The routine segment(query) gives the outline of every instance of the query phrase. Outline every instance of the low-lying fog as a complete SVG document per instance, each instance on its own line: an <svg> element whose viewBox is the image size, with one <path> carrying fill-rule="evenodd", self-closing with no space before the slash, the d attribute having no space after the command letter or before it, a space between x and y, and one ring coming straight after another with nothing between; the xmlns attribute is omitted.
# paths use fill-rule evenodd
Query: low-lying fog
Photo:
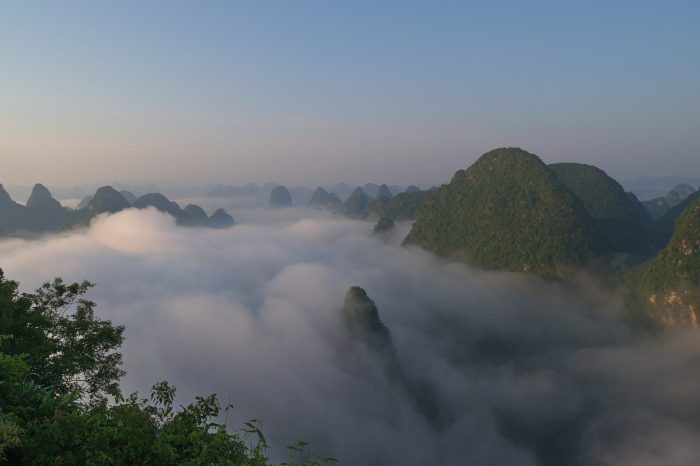
<svg viewBox="0 0 700 466"><path fill-rule="evenodd" d="M146 392L152 384L165 378L176 386L180 403L215 391L223 403L234 403L232 429L252 418L261 420L277 461L285 455L285 446L299 439L312 442L312 455L333 455L348 465L568 465L700 465L700 336L695 332L673 332L657 338L632 336L619 320L620 300L582 282L580 296L533 278L503 273L488 273L439 260L424 252L399 246L407 225L390 240L373 237L371 223L341 219L308 209L231 211L238 224L227 231L176 227L172 218L152 210L130 210L97 219L89 230L32 241L12 239L0 241L0 266L27 291L56 276L72 281L87 279L98 284L90 293L101 316L126 326L124 390ZM387 378L370 353L357 353L363 364L346 364L339 313L346 290L355 283L366 289L391 333L408 389Z"/></svg>

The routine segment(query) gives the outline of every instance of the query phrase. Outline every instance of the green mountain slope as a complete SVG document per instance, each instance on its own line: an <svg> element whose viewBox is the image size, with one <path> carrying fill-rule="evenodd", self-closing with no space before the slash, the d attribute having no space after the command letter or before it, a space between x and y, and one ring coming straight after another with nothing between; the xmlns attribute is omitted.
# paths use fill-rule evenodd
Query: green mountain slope
<svg viewBox="0 0 700 466"><path fill-rule="evenodd" d="M661 244L665 246L670 241L673 234L676 221L683 212L694 202L700 197L700 191L697 191L672 208L667 211L660 219L656 221L653 227L654 232Z"/></svg>
<svg viewBox="0 0 700 466"><path fill-rule="evenodd" d="M486 153L468 169L458 171L448 185L444 185L428 198L419 212L411 231L405 240L405 244L415 244L442 256L463 260L485 269L530 272L547 277L561 277L569 274L573 268L583 266L609 250L609 246L597 229L593 220L576 197L538 157L518 148L501 148Z"/></svg>
<svg viewBox="0 0 700 466"><path fill-rule="evenodd" d="M700 198L697 198L678 216L670 242L658 255L627 275L626 284L634 306L639 306L656 320L668 325L697 326L700 307Z"/></svg>
<svg viewBox="0 0 700 466"><path fill-rule="evenodd" d="M580 199L588 213L593 217L599 230L613 247L615 251L640 256L648 256L655 251L655 242L649 229L650 225L646 216L642 216L619 183L595 166L577 163L558 163L549 165L560 181Z"/></svg>

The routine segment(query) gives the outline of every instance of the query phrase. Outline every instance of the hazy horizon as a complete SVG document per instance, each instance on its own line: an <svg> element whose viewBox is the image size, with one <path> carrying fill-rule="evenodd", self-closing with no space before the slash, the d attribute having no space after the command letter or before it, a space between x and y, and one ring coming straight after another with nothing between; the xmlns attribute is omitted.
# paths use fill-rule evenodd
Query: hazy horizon
<svg viewBox="0 0 700 466"><path fill-rule="evenodd" d="M95 4L89 2L47 3L6 2L0 16L0 153L4 162L2 182L7 185L47 185L106 184L117 180L132 183L234 184L270 180L293 186L365 181L404 184L443 182L494 147L518 146L538 155L548 163L576 161L598 166L620 181L641 176L700 174L700 92L700 61L696 52L700 34L694 20L700 13L700 4L688 2L663 3L622 1L581 5L434 3L354 2L350 4L316 2L251 4L166 2Z"/></svg>

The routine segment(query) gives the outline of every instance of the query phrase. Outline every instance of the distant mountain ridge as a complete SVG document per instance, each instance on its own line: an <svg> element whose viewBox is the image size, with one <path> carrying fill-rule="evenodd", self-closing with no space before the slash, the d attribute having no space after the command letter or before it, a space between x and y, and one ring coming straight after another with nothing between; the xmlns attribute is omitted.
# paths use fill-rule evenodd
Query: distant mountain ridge
<svg viewBox="0 0 700 466"><path fill-rule="evenodd" d="M686 199L698 191L693 187L686 184L678 184L664 196L659 197L643 202L643 204L647 209L654 220L658 220L668 213L672 209L683 202Z"/></svg>
<svg viewBox="0 0 700 466"><path fill-rule="evenodd" d="M415 220L419 209L435 191L422 191L416 188L395 195L390 198L382 198L374 200L368 205L364 214L366 218L381 218L385 217L395 221Z"/></svg>
<svg viewBox="0 0 700 466"><path fill-rule="evenodd" d="M343 203L335 193L330 193L321 186L317 187L308 203L309 207L314 207L323 208L335 212L341 212L343 208Z"/></svg>
<svg viewBox="0 0 700 466"><path fill-rule="evenodd" d="M93 218L103 213L114 213L130 208L140 208L153 207L174 217L179 225L218 228L225 228L234 224L233 218L220 208L209 218L201 207L189 204L184 210L175 202L158 193L152 193L134 199L133 204L120 192L109 186L100 187L81 208L73 210L63 207L42 184L36 184L25 206L15 202L0 184L0 236L11 236L55 232L88 225Z"/></svg>
<svg viewBox="0 0 700 466"><path fill-rule="evenodd" d="M700 186L700 177L680 176L662 176L660 177L643 177L626 180L621 183L627 191L633 192L642 202L652 199L665 196L676 186L683 184L695 187Z"/></svg>
<svg viewBox="0 0 700 466"><path fill-rule="evenodd" d="M267 183L261 184L250 183L243 185L228 185L218 184L207 193L205 197L248 200L251 207L262 207L269 204L269 200L272 190L281 185L277 183ZM303 186L293 186L285 185L291 196L293 205L308 205L319 187L323 189L326 193L336 195L342 202L348 199L356 188L343 182L332 185L322 185L314 189ZM390 197L403 192L407 189L400 185L393 185L369 183L360 186L369 199L373 200L379 197ZM412 185L410 190L421 190L417 187ZM314 200L315 207L320 207ZM424 189L428 189L431 185L427 185Z"/></svg>
<svg viewBox="0 0 700 466"><path fill-rule="evenodd" d="M35 233L41 233L58 229L62 226L69 212L64 208L60 204L43 185L36 183L25 206L14 201L0 183L0 234L7 235L17 231L23 231Z"/></svg>

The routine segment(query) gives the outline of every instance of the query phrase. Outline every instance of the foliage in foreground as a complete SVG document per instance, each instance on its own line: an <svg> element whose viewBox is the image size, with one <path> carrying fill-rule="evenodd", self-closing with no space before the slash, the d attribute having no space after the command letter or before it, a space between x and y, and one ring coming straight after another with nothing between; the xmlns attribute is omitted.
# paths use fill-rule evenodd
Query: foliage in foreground
<svg viewBox="0 0 700 466"><path fill-rule="evenodd" d="M266 455L268 445L257 420L249 421L237 432L228 431L227 422L231 406L221 407L216 396L198 397L188 406L174 407L175 388L164 382L154 385L149 398L140 398L136 393L124 398L117 383L124 373L120 368L121 355L118 351L123 341L124 328L95 317L95 304L83 297L91 286L89 282L66 284L60 279L45 284L33 294L19 293L17 282L6 279L0 269L0 463L14 465L239 465L254 466L270 464ZM330 464L336 461L332 458L309 459L307 443L301 442L288 447L290 458L286 465L295 466L297 457L306 457L306 465Z"/></svg>

